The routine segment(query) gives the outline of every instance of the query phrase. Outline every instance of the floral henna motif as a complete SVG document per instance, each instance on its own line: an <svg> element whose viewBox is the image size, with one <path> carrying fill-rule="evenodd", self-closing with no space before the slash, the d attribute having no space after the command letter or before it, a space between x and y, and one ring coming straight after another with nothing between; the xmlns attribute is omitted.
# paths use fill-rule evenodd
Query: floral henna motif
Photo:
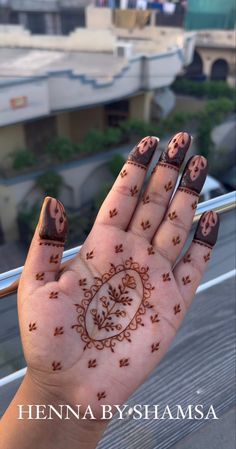
<svg viewBox="0 0 236 449"><path fill-rule="evenodd" d="M35 279L41 281L44 280L45 273L43 272L39 272L41 273L37 273L35 278L37 278Z"/></svg>
<svg viewBox="0 0 236 449"><path fill-rule="evenodd" d="M85 286L87 285L87 279L85 278L81 279L79 281L79 286L82 286L80 287Z"/></svg>
<svg viewBox="0 0 236 449"><path fill-rule="evenodd" d="M185 263L190 263L191 261L191 256L192 255L188 254L184 256L183 261Z"/></svg>
<svg viewBox="0 0 236 449"><path fill-rule="evenodd" d="M52 367L53 371L58 371L62 369L62 367L61 362L57 362L53 361L52 363Z"/></svg>
<svg viewBox="0 0 236 449"><path fill-rule="evenodd" d="M40 218L40 228L39 235L42 240L65 242L68 229L68 223L64 207L62 203L54 198L46 197L43 205L42 212Z"/></svg>
<svg viewBox="0 0 236 449"><path fill-rule="evenodd" d="M176 212L174 210L173 212L169 212L168 217L171 221L172 221L178 217Z"/></svg>
<svg viewBox="0 0 236 449"><path fill-rule="evenodd" d="M141 226L143 230L149 229L151 226L149 220L145 221L143 221L141 222Z"/></svg>
<svg viewBox="0 0 236 449"><path fill-rule="evenodd" d="M35 323L30 323L29 326L29 331L31 332L37 329L36 323L34 322Z"/></svg>
<svg viewBox="0 0 236 449"><path fill-rule="evenodd" d="M108 347L114 353L114 348L118 342L125 340L131 343L131 335L133 331L144 325L142 318L148 308L153 308L149 301L151 294L154 288L149 282L149 267L142 267L130 258L122 264L116 265L110 263L111 269L101 277L95 277L95 282L90 288L85 290L81 304L75 304L77 314L77 323L70 326L79 333L83 342L85 343L84 350L95 347L98 351ZM137 295L136 291L142 291L142 299Z"/></svg>
<svg viewBox="0 0 236 449"><path fill-rule="evenodd" d="M135 186L130 188L131 197L132 196L133 196L137 195L139 191L137 187L137 185L135 185Z"/></svg>
<svg viewBox="0 0 236 449"><path fill-rule="evenodd" d="M88 362L88 368L95 368L97 365L96 359L90 359Z"/></svg>
<svg viewBox="0 0 236 449"><path fill-rule="evenodd" d="M210 252L205 255L204 256L204 261L207 262L210 260Z"/></svg>
<svg viewBox="0 0 236 449"><path fill-rule="evenodd" d="M170 140L166 149L161 155L158 164L163 165L168 165L173 166L179 169L184 159L191 142L191 137L188 133L184 132L179 132L181 133L178 133Z"/></svg>
<svg viewBox="0 0 236 449"><path fill-rule="evenodd" d="M173 237L172 241L174 246L176 246L176 245L180 244L181 240L179 236L175 237Z"/></svg>
<svg viewBox="0 0 236 449"><path fill-rule="evenodd" d="M152 353L159 350L160 342L156 342L158 343L153 343L151 346L151 353Z"/></svg>
<svg viewBox="0 0 236 449"><path fill-rule="evenodd" d="M207 160L202 156L193 156L188 162L181 179L179 189L180 190L193 195L198 196L202 188L206 178L207 174ZM192 204L192 208L194 209L196 201Z"/></svg>
<svg viewBox="0 0 236 449"><path fill-rule="evenodd" d="M201 217L196 231L194 237L194 242L203 244L208 247L211 248L215 245L217 238L219 226L219 218L217 214L213 211L208 211L210 212L205 212Z"/></svg>
<svg viewBox="0 0 236 449"><path fill-rule="evenodd" d="M198 202L197 201L196 199L191 205L192 210L196 210Z"/></svg>
<svg viewBox="0 0 236 449"><path fill-rule="evenodd" d="M117 245L115 247L115 253L119 253L123 252L123 245L121 244Z"/></svg>
<svg viewBox="0 0 236 449"><path fill-rule="evenodd" d="M118 214L118 212L116 208L114 208L114 209L109 211L109 215L111 219L112 218Z"/></svg>
<svg viewBox="0 0 236 449"><path fill-rule="evenodd" d="M60 261L59 260L60 255L58 254L54 255L51 255L49 261L49 263L53 263L56 264Z"/></svg>
<svg viewBox="0 0 236 449"><path fill-rule="evenodd" d="M187 284L191 283L191 280L189 275L185 276L187 277L182 277L182 281L183 285L187 285Z"/></svg>
<svg viewBox="0 0 236 449"><path fill-rule="evenodd" d="M103 392L99 393L101 392L97 393L98 402L99 401L102 399L106 398L106 394L104 390Z"/></svg>
<svg viewBox="0 0 236 449"><path fill-rule="evenodd" d="M156 323L160 322L160 320L158 314L156 314L150 317L152 323Z"/></svg>
<svg viewBox="0 0 236 449"><path fill-rule="evenodd" d="M94 255L94 251L93 250L91 251L86 253L86 259L88 260L93 259Z"/></svg>
<svg viewBox="0 0 236 449"><path fill-rule="evenodd" d="M150 137L146 137L140 141L138 145L134 147L134 148L131 152L128 158L128 162L133 162L138 164L146 168L149 164L156 149L158 142L157 138L149 136Z"/></svg>
<svg viewBox="0 0 236 449"><path fill-rule="evenodd" d="M154 248L153 250L153 246L151 246L147 248L148 255L154 255L155 253Z"/></svg>
<svg viewBox="0 0 236 449"><path fill-rule="evenodd" d="M130 362L129 364L129 360L128 358L124 358L120 360L119 361L119 366L121 367L125 367L129 366Z"/></svg>
<svg viewBox="0 0 236 449"><path fill-rule="evenodd" d="M128 173L126 169L123 169L120 173L120 175L122 178L126 176L127 176Z"/></svg>
<svg viewBox="0 0 236 449"><path fill-rule="evenodd" d="M175 315L181 312L181 309L180 304L178 304L174 306L174 313Z"/></svg>
<svg viewBox="0 0 236 449"><path fill-rule="evenodd" d="M150 199L149 195L147 195L142 199L143 205L150 203Z"/></svg>
<svg viewBox="0 0 236 449"><path fill-rule="evenodd" d="M57 299L58 297L59 292L57 291L52 291L51 293L50 291L49 298L50 299Z"/></svg>
<svg viewBox="0 0 236 449"><path fill-rule="evenodd" d="M164 185L165 191L167 192L173 188L173 185L171 181L168 182L168 183Z"/></svg>
<svg viewBox="0 0 236 449"><path fill-rule="evenodd" d="M163 283L164 282L169 281L171 281L170 273L166 273L162 274Z"/></svg>
<svg viewBox="0 0 236 449"><path fill-rule="evenodd" d="M56 336L64 334L64 330L63 327L56 327L54 331L54 336Z"/></svg>

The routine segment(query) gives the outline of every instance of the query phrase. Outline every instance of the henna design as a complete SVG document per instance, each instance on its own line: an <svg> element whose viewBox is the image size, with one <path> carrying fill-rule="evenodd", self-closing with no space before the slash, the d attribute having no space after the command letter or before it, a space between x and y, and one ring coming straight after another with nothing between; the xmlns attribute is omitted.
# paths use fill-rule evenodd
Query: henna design
<svg viewBox="0 0 236 449"><path fill-rule="evenodd" d="M130 188L130 190L131 196L135 196L138 192L139 191L137 187L137 185L135 185L135 186Z"/></svg>
<svg viewBox="0 0 236 449"><path fill-rule="evenodd" d="M99 393L97 393L98 402L99 401L102 399L106 398L106 394L104 390L103 392Z"/></svg>
<svg viewBox="0 0 236 449"><path fill-rule="evenodd" d="M151 226L149 220L145 221L143 221L141 222L141 226L143 229L144 230L149 229Z"/></svg>
<svg viewBox="0 0 236 449"><path fill-rule="evenodd" d="M130 161L137 163L145 168L148 166L156 149L158 142L157 138L149 136L150 137L146 137L139 142L133 149L129 155L128 159L128 163Z"/></svg>
<svg viewBox="0 0 236 449"><path fill-rule="evenodd" d="M191 208L194 210L196 210L198 203L196 199L191 205Z"/></svg>
<svg viewBox="0 0 236 449"><path fill-rule="evenodd" d="M188 254L184 256L183 261L185 263L190 263L191 261L191 256L192 255Z"/></svg>
<svg viewBox="0 0 236 449"><path fill-rule="evenodd" d="M191 280L189 275L185 276L187 277L182 277L182 279L183 285L187 285L187 284L191 283Z"/></svg>
<svg viewBox="0 0 236 449"><path fill-rule="evenodd" d="M191 142L191 137L188 133L184 132L180 132L173 136L173 137L169 142L166 149L161 155L158 163L165 164L172 166L175 168L179 169L184 159Z"/></svg>
<svg viewBox="0 0 236 449"><path fill-rule="evenodd" d="M49 298L50 299L57 299L58 297L59 292L57 291L52 291L51 293L50 291Z"/></svg>
<svg viewBox="0 0 236 449"><path fill-rule="evenodd" d="M96 359L90 359L88 363L88 368L95 368L97 366L97 362Z"/></svg>
<svg viewBox="0 0 236 449"><path fill-rule="evenodd" d="M180 244L181 240L179 236L175 237L173 237L172 241L174 245L175 246L179 244Z"/></svg>
<svg viewBox="0 0 236 449"><path fill-rule="evenodd" d="M29 331L31 332L37 329L36 322L32 323L30 323L29 326Z"/></svg>
<svg viewBox="0 0 236 449"><path fill-rule="evenodd" d="M112 218L118 214L118 212L116 208L114 208L114 209L109 211L109 215L111 219Z"/></svg>
<svg viewBox="0 0 236 449"><path fill-rule="evenodd" d="M41 273L37 273L36 276L36 280L41 280L39 281L44 280L45 274L44 272L39 272Z"/></svg>
<svg viewBox="0 0 236 449"><path fill-rule="evenodd" d="M170 281L171 281L170 273L169 272L167 273L162 274L162 276L163 282Z"/></svg>
<svg viewBox="0 0 236 449"><path fill-rule="evenodd" d="M159 350L160 342L156 342L158 343L153 343L151 346L151 353L152 353Z"/></svg>
<svg viewBox="0 0 236 449"><path fill-rule="evenodd" d="M149 282L149 267L141 267L130 258L122 264L116 265L110 264L111 267L109 271L100 277L95 277L95 283L88 289L84 291L84 297L81 304L75 304L77 315L77 324L72 325L71 328L76 330L80 335L82 340L85 344L84 349L94 347L99 350L108 348L114 353L114 348L118 342L125 340L131 343L131 332L144 325L141 317L146 313L146 309L153 308L149 301L151 293L154 288ZM135 291L137 287L138 292L142 288L142 300ZM135 313L126 313L129 308Z"/></svg>
<svg viewBox="0 0 236 449"><path fill-rule="evenodd" d="M181 312L181 309L180 304L178 304L174 306L174 313L175 315Z"/></svg>
<svg viewBox="0 0 236 449"><path fill-rule="evenodd" d="M132 165L139 167L141 169L145 170L146 172L146 166L144 166L136 162L134 162L129 160L128 159L126 163Z"/></svg>
<svg viewBox="0 0 236 449"><path fill-rule="evenodd" d="M115 247L115 253L118 253L123 252L123 245L121 244L117 245Z"/></svg>
<svg viewBox="0 0 236 449"><path fill-rule="evenodd" d="M150 199L149 195L147 195L142 199L143 205L150 203Z"/></svg>
<svg viewBox="0 0 236 449"><path fill-rule="evenodd" d="M202 156L193 156L188 162L186 166L180 181L179 185L181 190L185 191L187 193L195 194L199 195L205 181L207 174L207 160Z"/></svg>
<svg viewBox="0 0 236 449"><path fill-rule="evenodd" d="M204 256L204 261L207 262L210 260L210 252L205 255Z"/></svg>
<svg viewBox="0 0 236 449"><path fill-rule="evenodd" d="M168 218L172 221L176 218L178 217L175 211L172 212L171 211L168 215Z"/></svg>
<svg viewBox="0 0 236 449"><path fill-rule="evenodd" d="M119 365L120 367L124 367L129 366L129 359L128 358L124 358L120 360L119 361Z"/></svg>
<svg viewBox="0 0 236 449"><path fill-rule="evenodd" d="M60 201L50 197L46 197L43 204L42 211L40 217L39 224L40 228L39 233L40 238L44 240L54 241L65 242L68 229L68 223L64 207Z"/></svg>
<svg viewBox="0 0 236 449"><path fill-rule="evenodd" d="M154 255L155 253L154 248L153 250L153 246L151 246L147 248L148 255Z"/></svg>
<svg viewBox="0 0 236 449"><path fill-rule="evenodd" d="M56 336L64 334L64 330L63 327L56 327L54 331L54 336Z"/></svg>
<svg viewBox="0 0 236 449"><path fill-rule="evenodd" d="M127 176L128 173L126 169L123 169L120 174L120 175L122 178L126 176Z"/></svg>
<svg viewBox="0 0 236 449"><path fill-rule="evenodd" d="M168 182L168 183L164 185L164 187L166 191L167 192L173 188L173 185L171 181Z"/></svg>
<svg viewBox="0 0 236 449"><path fill-rule="evenodd" d="M208 247L211 248L215 245L217 238L219 226L219 216L213 211L208 211L210 212L205 212L201 217L197 227L197 229L194 236L194 242L197 243L203 244Z"/></svg>
<svg viewBox="0 0 236 449"><path fill-rule="evenodd" d="M45 246L50 246L60 248L64 248L64 244L57 243L45 242L39 242L39 245L42 246L42 245Z"/></svg>
<svg viewBox="0 0 236 449"><path fill-rule="evenodd" d="M156 314L150 317L152 323L156 323L160 322L160 320L158 316L158 314Z"/></svg>
<svg viewBox="0 0 236 449"><path fill-rule="evenodd" d="M93 259L94 255L94 251L93 250L91 251L86 253L86 259L88 260Z"/></svg>
<svg viewBox="0 0 236 449"><path fill-rule="evenodd" d="M60 255L58 254L54 255L56 256L52 255L50 256L49 263L53 263L56 264L60 261L59 260Z"/></svg>
<svg viewBox="0 0 236 449"><path fill-rule="evenodd" d="M81 279L79 281L79 286L86 286L87 284L87 279L85 278Z"/></svg>
<svg viewBox="0 0 236 449"><path fill-rule="evenodd" d="M62 369L62 367L61 362L57 362L53 361L52 363L52 367L53 371L57 371Z"/></svg>

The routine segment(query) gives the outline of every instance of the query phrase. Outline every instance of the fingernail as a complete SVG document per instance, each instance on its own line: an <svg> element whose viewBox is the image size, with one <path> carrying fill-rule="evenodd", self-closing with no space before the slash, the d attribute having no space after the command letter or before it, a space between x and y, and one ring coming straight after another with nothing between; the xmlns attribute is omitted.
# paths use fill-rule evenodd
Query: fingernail
<svg viewBox="0 0 236 449"><path fill-rule="evenodd" d="M211 247L213 247L215 244L217 240L218 233L219 227L219 216L216 212L212 211L208 211L208 212L203 213L198 224L194 237L194 240L197 241L201 242Z"/></svg>
<svg viewBox="0 0 236 449"><path fill-rule="evenodd" d="M159 160L158 163L167 164L173 165L179 169L185 157L186 153L190 146L192 138L191 137L187 132L180 132L173 136L173 137L169 142L166 149L165 150L161 155Z"/></svg>
<svg viewBox="0 0 236 449"><path fill-rule="evenodd" d="M180 181L179 188L183 190L186 189L194 192L199 194L202 188L206 178L207 174L207 165L208 167L207 160L202 156L193 156L188 162L183 173L182 177Z"/></svg>
<svg viewBox="0 0 236 449"><path fill-rule="evenodd" d="M39 221L39 235L41 239L48 240L58 241L64 243L66 239L68 228L68 222L64 206L59 200L50 197L46 197L43 204L41 213Z"/></svg>
<svg viewBox="0 0 236 449"><path fill-rule="evenodd" d="M159 141L156 137L150 136L143 138L133 149L130 153L128 158L128 162L134 163L145 167L146 168L149 164L156 149Z"/></svg>

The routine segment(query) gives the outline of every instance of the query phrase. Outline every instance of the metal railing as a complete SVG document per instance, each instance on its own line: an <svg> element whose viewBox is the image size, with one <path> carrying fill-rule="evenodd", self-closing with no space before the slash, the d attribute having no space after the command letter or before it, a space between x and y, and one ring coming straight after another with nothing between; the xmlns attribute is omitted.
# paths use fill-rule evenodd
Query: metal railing
<svg viewBox="0 0 236 449"><path fill-rule="evenodd" d="M233 210L236 206L236 192L234 191L229 193L213 199L207 201L199 204L197 208L196 214L194 218L194 223L198 221L202 213L208 210L213 210L221 214L228 211ZM19 280L23 269L23 267L20 267L0 274L0 298L8 296L16 292L18 287ZM64 252L62 260L62 265L66 266L69 260L73 258L80 250L81 246L78 246Z"/></svg>

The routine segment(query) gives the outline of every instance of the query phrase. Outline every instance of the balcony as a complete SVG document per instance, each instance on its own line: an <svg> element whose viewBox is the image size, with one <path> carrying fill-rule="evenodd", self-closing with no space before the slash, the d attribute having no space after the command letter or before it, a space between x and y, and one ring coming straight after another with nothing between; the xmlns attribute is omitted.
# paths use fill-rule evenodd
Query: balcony
<svg viewBox="0 0 236 449"><path fill-rule="evenodd" d="M219 238L210 265L184 322L165 358L141 387L127 402L130 408L125 421L112 420L98 449L117 449L123 445L128 449L141 449L146 448L165 449L169 448L180 449L190 448L194 449L199 447L199 440L212 447L212 442L217 440L213 448L222 449L222 431L225 439L229 439L231 446L225 443L224 449L232 448L233 408L235 397L235 378L234 355L235 327L234 323L235 305L235 286L234 282L235 272L235 249L232 243L235 239L236 228L235 223L235 191L198 205L192 232L201 213L211 208L221 215L221 224ZM5 355L0 367L0 415L4 412L25 374L24 362L18 328L15 289L22 267L0 275L0 316L1 324L0 329L1 353ZM214 423L202 420L169 420L157 421L152 419L139 421L132 420L132 408L133 404L159 404L162 409L168 404L171 410L179 403L183 408L191 404L203 404L206 411L212 404L217 415L220 419ZM63 260L65 262L71 258L79 251L78 247L65 252ZM226 431L227 423L230 428Z"/></svg>

